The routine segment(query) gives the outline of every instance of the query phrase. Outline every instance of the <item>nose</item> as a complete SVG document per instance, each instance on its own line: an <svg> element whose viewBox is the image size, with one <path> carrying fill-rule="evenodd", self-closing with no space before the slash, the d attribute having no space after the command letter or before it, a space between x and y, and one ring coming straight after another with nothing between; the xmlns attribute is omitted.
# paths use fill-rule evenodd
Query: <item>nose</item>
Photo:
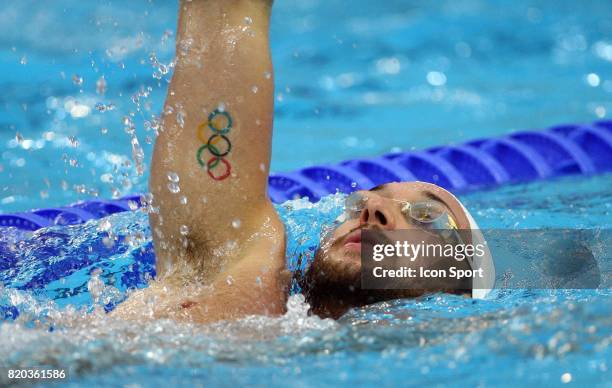
<svg viewBox="0 0 612 388"><path fill-rule="evenodd" d="M396 224L395 219L391 210L383 200L379 198L369 198L364 207L360 215L360 225L377 225L383 229L391 230L395 228Z"/></svg>

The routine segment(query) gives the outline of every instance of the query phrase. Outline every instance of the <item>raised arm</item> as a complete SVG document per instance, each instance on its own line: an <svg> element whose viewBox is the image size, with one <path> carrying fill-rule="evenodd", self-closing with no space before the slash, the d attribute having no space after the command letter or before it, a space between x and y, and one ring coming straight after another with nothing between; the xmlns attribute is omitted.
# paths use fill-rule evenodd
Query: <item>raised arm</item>
<svg viewBox="0 0 612 388"><path fill-rule="evenodd" d="M177 62L164 107L163 128L156 141L151 170L150 189L154 197L152 205L160 210L150 216L157 261L158 278L198 282L215 288L202 303L210 316L217 309L223 309L222 318L254 313L281 312L284 307L284 293L278 288L279 274L284 265L284 229L267 195L267 183L270 161L273 112L273 82L268 37L271 0L181 0L176 46Z"/></svg>

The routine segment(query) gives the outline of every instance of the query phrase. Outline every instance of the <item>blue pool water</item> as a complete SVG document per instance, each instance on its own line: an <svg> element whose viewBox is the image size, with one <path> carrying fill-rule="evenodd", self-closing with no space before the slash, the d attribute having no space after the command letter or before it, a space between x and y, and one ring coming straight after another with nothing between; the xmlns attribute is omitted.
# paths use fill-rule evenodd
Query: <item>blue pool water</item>
<svg viewBox="0 0 612 388"><path fill-rule="evenodd" d="M290 381L300 385L509 385L523 384L605 386L611 381L612 302L607 277L598 290L563 291L504 290L481 302L444 295L385 303L350 312L338 322L309 317L300 295L291 298L287 315L277 318L252 317L237 322L203 326L162 322L133 324L112 320L102 313L123 299L128 288L143 287L154 272L150 233L145 213L136 210L78 226L44 229L32 234L5 229L0 232L0 366L46 365L71 368L73 384L119 385L147 380L153 385L285 385ZM566 122L585 122L608 117L612 107L612 21L612 4L596 1L495 1L387 2L343 1L275 1L272 36L277 88L273 169L281 170L401 149L418 148ZM149 158L155 117L160 110L170 74L162 74L173 54L176 5L172 2L128 1L55 1L53 7L39 7L35 1L8 1L0 11L0 179L0 211L8 212L61 204L98 195L104 198L145 191L148 176L136 174L125 117L134 123L140 146ZM609 229L612 225L612 175L604 175L506 187L461 197L483 228L567 227ZM289 259L307 251L319 237L319 231L341 211L341 196L332 196L315 205L299 201L278 206L290 234ZM104 75L106 92L98 94L96 84ZM601 258L598 264L607 269L610 258Z"/></svg>
<svg viewBox="0 0 612 388"><path fill-rule="evenodd" d="M176 324L172 322L128 323L111 319L102 312L123 299L128 288L143 287L154 271L150 232L145 212L120 213L101 220L70 227L56 227L26 234L6 229L0 241L0 282L5 284L0 303L5 322L0 325L0 363L14 366L35 363L72 368L74 385L96 383L114 385L147 380L154 385L231 384L284 385L288 379L299 385L380 384L385 386L460 383L464 385L513 385L517 382L561 385L563 377L580 386L604 386L609 382L612 332L609 258L600 258L598 264L607 276L598 290L500 290L487 300L473 300L447 295L383 303L352 311L337 322L307 316L307 308L299 294L291 297L288 314L278 318L252 317L235 322L205 326ZM578 178L510 187L462 197L484 228L571 227L610 229L611 175L587 179ZM321 230L342 211L342 194L326 198L314 205L302 199L277 206L289 233L289 262L318 240Z"/></svg>
<svg viewBox="0 0 612 388"><path fill-rule="evenodd" d="M481 0L421 2L352 0L349 10L344 0L279 0L274 4L271 37L277 92L272 170L285 171L308 165L381 154L398 148L406 150L564 123L588 122L609 116L612 106L612 27L609 1L571 1L485 1ZM10 212L100 196L104 198L146 190L147 174L136 176L129 135L125 133L124 117L131 117L147 160L151 154L152 129L147 130L161 110L169 75L159 72L173 57L176 5L175 1L55 1L53 7L38 7L35 0L5 1L0 13L0 211ZM96 84L103 75L107 85L105 94L98 94ZM97 106L113 105L116 109L99 112ZM15 140L18 132L25 141Z"/></svg>

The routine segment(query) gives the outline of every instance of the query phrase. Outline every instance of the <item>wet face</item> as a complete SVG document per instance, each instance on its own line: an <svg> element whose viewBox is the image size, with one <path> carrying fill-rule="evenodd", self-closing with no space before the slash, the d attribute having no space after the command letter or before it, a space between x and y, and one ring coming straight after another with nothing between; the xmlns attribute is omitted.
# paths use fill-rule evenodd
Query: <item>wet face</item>
<svg viewBox="0 0 612 388"><path fill-rule="evenodd" d="M343 222L321 240L321 246L305 277L305 292L315 313L324 316L335 316L344 312L351 307L388 299L421 295L424 291L412 290L360 290L361 266L361 244L374 244L383 242L361 240L361 230L371 229L383 232L400 229L411 230L423 240L431 243L439 237L423 231L422 224L409 215L405 204L433 204L438 212L444 212L450 216L458 229L469 229L469 221L460 203L447 191L435 185L421 182L387 183L368 191L357 192L358 203L348 203ZM428 217L427 212L423 212L416 217Z"/></svg>

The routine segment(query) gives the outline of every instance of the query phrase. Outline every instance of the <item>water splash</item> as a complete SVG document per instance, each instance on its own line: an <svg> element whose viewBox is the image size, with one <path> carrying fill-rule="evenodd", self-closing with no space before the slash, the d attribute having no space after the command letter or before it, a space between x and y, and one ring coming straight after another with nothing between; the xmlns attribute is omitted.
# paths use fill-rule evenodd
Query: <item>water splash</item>
<svg viewBox="0 0 612 388"><path fill-rule="evenodd" d="M89 377L100 379L150 378L149 369L161 370L166 379L180 376L185 382L196 377L183 375L182 368L212 370L206 381L226 381L237 376L224 369L227 363L249 368L260 364L299 381L307 381L317 374L344 376L342 381L354 384L365 381L402 381L408 373L419 381L446 382L453 370L464 370L466 383L507 381L529 361L532 376L552 376L557 383L565 373L572 373L572 380L595 383L605 381L611 351L609 318L612 307L610 290L554 291L503 290L486 300L477 301L450 295L437 295L416 299L391 301L352 310L339 321L324 320L307 314L308 306L301 294L290 296L287 305L287 313L278 317L252 316L233 322L221 322L203 326L166 321L124 322L104 313L122 300L133 289L145 287L154 274L154 260L146 212L126 212L81 225L44 229L33 233L6 229L0 236L0 251L4 255L0 269L0 313L4 319L0 328L0 364L14 367L33 360L37 364L71 368L73 382L85 382ZM299 255L311 254L318 243L321 231L342 213L343 195L337 194L313 204L304 199L291 201L277 207L287 227L289 265ZM487 374L480 366L500 358L504 360L504 369ZM363 374L346 366L354 362L365 363L370 366ZM240 375L251 382L257 381L257 374L248 373ZM152 204L153 198L146 194L142 200ZM509 216L522 219L520 213ZM106 247L105 239L113 242Z"/></svg>

